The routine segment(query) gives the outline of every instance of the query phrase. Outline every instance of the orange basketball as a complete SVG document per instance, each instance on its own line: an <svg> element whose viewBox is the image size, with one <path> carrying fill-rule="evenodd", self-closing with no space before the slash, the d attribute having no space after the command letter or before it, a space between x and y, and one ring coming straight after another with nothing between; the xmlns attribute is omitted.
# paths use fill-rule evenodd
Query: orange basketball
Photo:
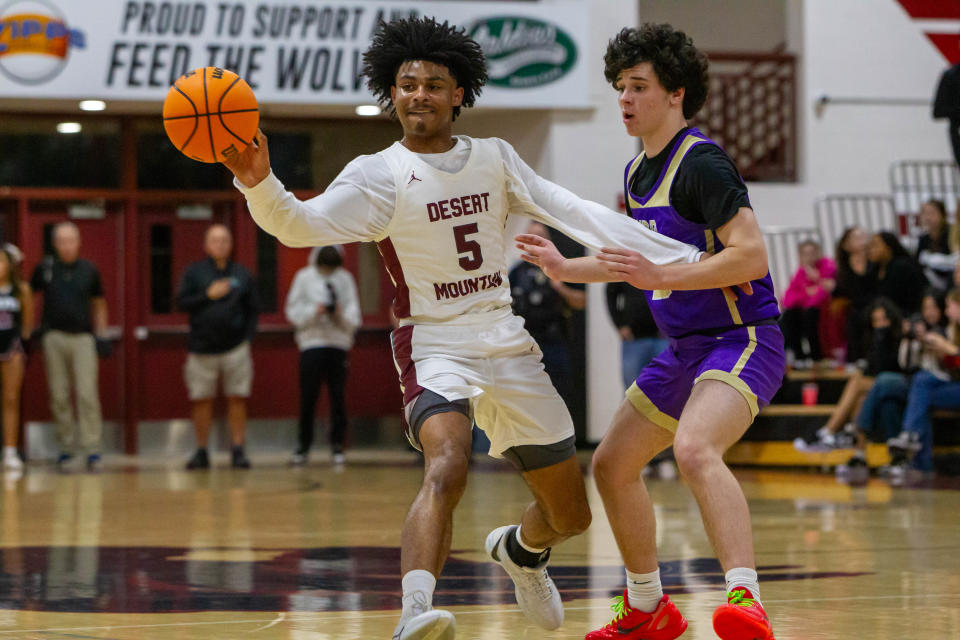
<svg viewBox="0 0 960 640"><path fill-rule="evenodd" d="M257 101L249 85L234 72L216 67L197 68L179 78L169 91L163 105L164 128L171 142L183 153L193 159L208 163L220 162L226 158L243 150L254 138L258 128L259 116Z"/></svg>

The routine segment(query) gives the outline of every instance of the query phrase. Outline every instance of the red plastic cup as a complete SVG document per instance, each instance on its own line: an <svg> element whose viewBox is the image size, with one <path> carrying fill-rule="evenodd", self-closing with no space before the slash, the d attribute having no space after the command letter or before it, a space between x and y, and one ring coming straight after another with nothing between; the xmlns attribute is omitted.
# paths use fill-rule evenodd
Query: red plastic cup
<svg viewBox="0 0 960 640"><path fill-rule="evenodd" d="M803 405L809 406L816 405L818 401L818 385L814 382L809 382L802 385L801 400Z"/></svg>

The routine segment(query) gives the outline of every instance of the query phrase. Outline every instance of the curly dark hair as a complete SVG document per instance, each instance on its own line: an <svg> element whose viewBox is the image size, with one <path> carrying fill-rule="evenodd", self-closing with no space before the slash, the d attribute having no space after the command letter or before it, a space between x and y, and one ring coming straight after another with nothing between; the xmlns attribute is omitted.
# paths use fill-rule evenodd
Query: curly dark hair
<svg viewBox="0 0 960 640"><path fill-rule="evenodd" d="M695 47L692 40L684 32L676 30L669 24L644 23L640 28L624 28L610 41L604 58L606 79L616 88L618 76L621 72L644 62L650 62L662 86L670 93L684 87L683 114L686 119L692 118L704 105L708 91L708 61L706 55Z"/></svg>
<svg viewBox="0 0 960 640"><path fill-rule="evenodd" d="M462 27L458 28L445 21L441 24L429 17L394 20L388 23L381 22L374 35L370 46L363 56L363 75L367 77L367 85L382 107L394 118L396 112L390 96L390 88L396 84L396 76L404 61L422 60L445 66L463 91L462 107L472 107L487 80L486 64L480 45L468 35ZM460 106L453 108L453 120L460 114Z"/></svg>

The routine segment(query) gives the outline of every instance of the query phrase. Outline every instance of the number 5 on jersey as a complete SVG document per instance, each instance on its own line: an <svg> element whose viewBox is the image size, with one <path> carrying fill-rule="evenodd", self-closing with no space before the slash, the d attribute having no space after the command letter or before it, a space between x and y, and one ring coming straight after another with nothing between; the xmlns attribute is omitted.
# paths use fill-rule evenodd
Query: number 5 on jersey
<svg viewBox="0 0 960 640"><path fill-rule="evenodd" d="M477 269L482 265L483 261L480 244L476 240L468 239L467 236L474 234L478 232L478 227L477 223L471 223L453 227L453 231L455 239L458 254L460 255L459 262L460 266L466 271L472 271ZM469 256L464 256L465 253L469 253Z"/></svg>

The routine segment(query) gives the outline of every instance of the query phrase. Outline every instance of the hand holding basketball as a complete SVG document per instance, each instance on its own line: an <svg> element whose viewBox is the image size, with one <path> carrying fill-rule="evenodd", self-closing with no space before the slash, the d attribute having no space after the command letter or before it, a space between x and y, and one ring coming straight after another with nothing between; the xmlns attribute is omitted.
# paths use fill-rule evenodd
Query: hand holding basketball
<svg viewBox="0 0 960 640"><path fill-rule="evenodd" d="M262 131L258 130L253 143L249 145L241 152L224 159L222 163L232 172L240 183L249 188L254 187L269 175L270 169L269 151L267 144L267 137Z"/></svg>

